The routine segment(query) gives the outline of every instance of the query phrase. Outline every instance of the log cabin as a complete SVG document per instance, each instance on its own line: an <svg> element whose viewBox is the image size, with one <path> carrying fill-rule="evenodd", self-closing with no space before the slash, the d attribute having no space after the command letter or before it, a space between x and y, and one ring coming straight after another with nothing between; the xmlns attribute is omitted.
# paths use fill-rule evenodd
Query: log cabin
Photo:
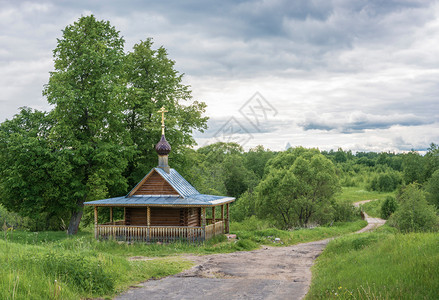
<svg viewBox="0 0 439 300"><path fill-rule="evenodd" d="M168 156L171 150L170 144L166 141L164 129L164 115L165 109L162 107L162 133L161 138L155 147L159 160L158 166L152 169L126 196L86 202L83 205L94 207L95 239L111 239L127 241L158 242L184 241L193 242L200 242L211 238L216 235L224 234L229 232L229 204L236 199L232 197L201 194L174 169L168 166ZM110 207L110 223L98 224L98 207ZM124 207L124 220L113 221L113 207ZM206 209L211 209L211 218L206 218ZM221 210L220 217L216 218L216 208Z"/></svg>

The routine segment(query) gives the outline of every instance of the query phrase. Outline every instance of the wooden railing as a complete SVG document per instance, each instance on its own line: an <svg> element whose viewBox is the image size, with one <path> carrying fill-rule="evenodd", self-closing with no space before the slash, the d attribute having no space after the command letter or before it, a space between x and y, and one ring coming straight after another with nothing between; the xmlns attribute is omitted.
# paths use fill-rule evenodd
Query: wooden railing
<svg viewBox="0 0 439 300"><path fill-rule="evenodd" d="M206 240L211 238L217 235L223 234L224 232L224 223L223 221L219 221L214 224L208 225L205 228L205 238Z"/></svg>
<svg viewBox="0 0 439 300"><path fill-rule="evenodd" d="M191 227L161 226L150 226L118 225L121 224L106 223L108 224L97 225L97 237L101 239L112 239L126 241L157 242L188 241L186 242L198 242L209 239L216 235L224 234L224 223L222 221L206 226L204 230L203 227Z"/></svg>

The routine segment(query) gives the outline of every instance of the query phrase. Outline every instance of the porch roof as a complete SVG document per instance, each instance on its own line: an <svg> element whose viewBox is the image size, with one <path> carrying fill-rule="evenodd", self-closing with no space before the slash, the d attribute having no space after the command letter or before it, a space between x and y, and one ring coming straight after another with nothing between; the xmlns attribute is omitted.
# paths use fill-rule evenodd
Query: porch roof
<svg viewBox="0 0 439 300"><path fill-rule="evenodd" d="M118 197L100 200L85 202L84 205L91 206L172 206L176 207L180 206L191 207L215 206L233 202L236 198L231 197L201 194L196 194L185 197L170 195L138 195Z"/></svg>

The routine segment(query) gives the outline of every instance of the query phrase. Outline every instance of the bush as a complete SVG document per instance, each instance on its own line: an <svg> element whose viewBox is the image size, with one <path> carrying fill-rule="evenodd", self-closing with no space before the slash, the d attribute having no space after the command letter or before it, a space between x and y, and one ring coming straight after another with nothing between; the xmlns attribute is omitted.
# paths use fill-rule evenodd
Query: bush
<svg viewBox="0 0 439 300"><path fill-rule="evenodd" d="M381 207L381 218L386 219L388 219L392 213L393 214L396 211L397 207L397 203L394 197L388 196L383 203Z"/></svg>
<svg viewBox="0 0 439 300"><path fill-rule="evenodd" d="M373 177L368 186L368 190L378 191L383 192L389 192L393 191L401 184L402 180L401 176L396 172L386 172Z"/></svg>
<svg viewBox="0 0 439 300"><path fill-rule="evenodd" d="M351 203L345 202L335 202L331 205L334 209L334 221L337 222L350 222L360 218L361 214L360 216L361 210L358 208L354 207Z"/></svg>
<svg viewBox="0 0 439 300"><path fill-rule="evenodd" d="M426 196L427 201L438 209L439 209L439 170L436 170L433 174L429 179L425 186L425 189L427 193Z"/></svg>
<svg viewBox="0 0 439 300"><path fill-rule="evenodd" d="M434 206L428 204L425 198L424 192L420 190L418 185L414 183L409 185L403 189L401 193L398 197L399 202L399 206L390 218L388 223L403 232L438 231L439 220Z"/></svg>

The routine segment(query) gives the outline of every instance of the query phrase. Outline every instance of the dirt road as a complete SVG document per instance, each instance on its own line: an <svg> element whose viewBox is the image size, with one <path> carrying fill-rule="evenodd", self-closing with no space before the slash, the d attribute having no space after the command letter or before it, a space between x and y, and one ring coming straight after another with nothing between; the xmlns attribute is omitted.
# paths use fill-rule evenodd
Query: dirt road
<svg viewBox="0 0 439 300"><path fill-rule="evenodd" d="M386 220L385 220L378 218L374 218L369 216L364 212L363 212L365 219L368 223L368 225L362 229L357 232L358 233L360 233L373 230L374 229L385 224ZM354 206L359 207L360 205L375 200L365 200L363 201L356 202L355 201Z"/></svg>
<svg viewBox="0 0 439 300"><path fill-rule="evenodd" d="M200 256L184 256L196 264L193 268L179 274L158 280L152 280L142 283L139 288L131 289L115 298L120 300L149 299L188 299L192 300L201 299L302 299L308 291L311 281L311 267L314 261L322 252L330 239L284 247L272 247L264 246L260 250ZM368 225L358 232L371 230L385 223L374 218L367 217Z"/></svg>

